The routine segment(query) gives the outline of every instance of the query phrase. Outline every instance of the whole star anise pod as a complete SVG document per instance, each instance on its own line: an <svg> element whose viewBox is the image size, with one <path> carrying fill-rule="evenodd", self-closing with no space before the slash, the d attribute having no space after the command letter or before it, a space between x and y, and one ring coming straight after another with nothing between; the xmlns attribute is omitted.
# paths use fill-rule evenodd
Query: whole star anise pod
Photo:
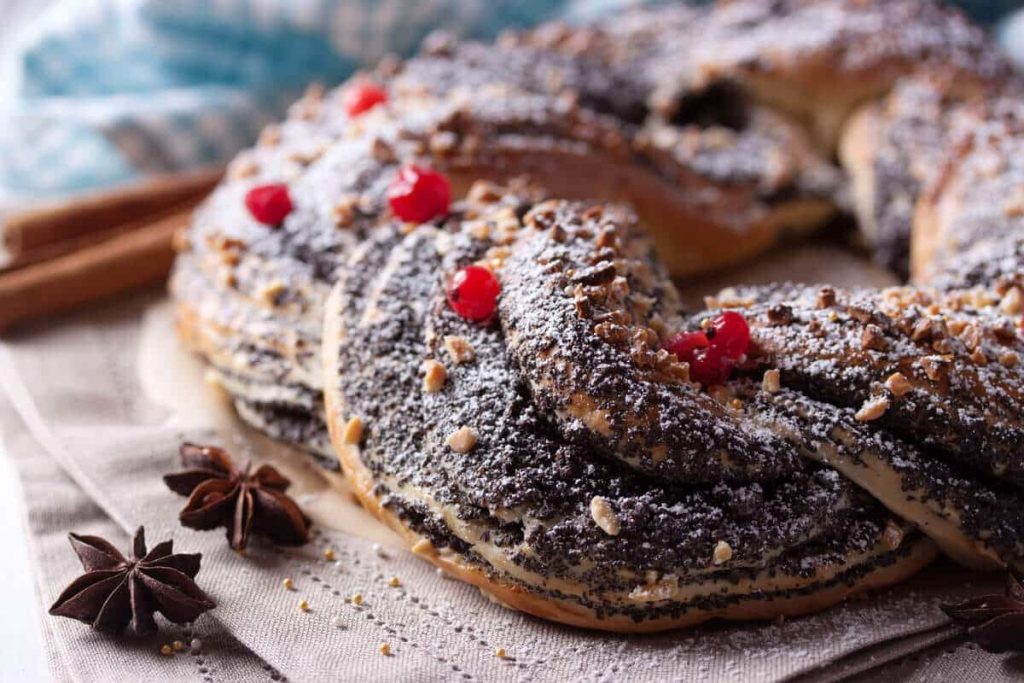
<svg viewBox="0 0 1024 683"><path fill-rule="evenodd" d="M954 606L942 606L943 611L956 623L967 628L968 637L986 651L997 653L1012 651L1024 651L1024 586L1020 577L1011 570L1006 591L1003 595L995 594L978 597Z"/></svg>
<svg viewBox="0 0 1024 683"><path fill-rule="evenodd" d="M139 527L134 536L132 558L126 558L110 543L100 537L69 534L69 539L86 572L67 587L49 610L49 614L81 620L102 631L120 634L130 624L137 634L148 634L157 630L154 614L158 611L173 623L191 622L204 612L215 607L215 603L193 581L200 568L201 554L173 554L172 541L165 541L147 552L143 528Z"/></svg>
<svg viewBox="0 0 1024 683"><path fill-rule="evenodd" d="M227 529L227 538L232 549L245 550L251 533L262 535L279 545L302 545L308 541L310 522L293 500L285 494L291 482L270 465L263 465L251 472L251 462L247 460L239 467L235 466L229 454L221 448L184 443L179 449L185 471L164 476L164 480L170 489L189 498L179 517L184 526L199 530L208 530L223 526Z"/></svg>

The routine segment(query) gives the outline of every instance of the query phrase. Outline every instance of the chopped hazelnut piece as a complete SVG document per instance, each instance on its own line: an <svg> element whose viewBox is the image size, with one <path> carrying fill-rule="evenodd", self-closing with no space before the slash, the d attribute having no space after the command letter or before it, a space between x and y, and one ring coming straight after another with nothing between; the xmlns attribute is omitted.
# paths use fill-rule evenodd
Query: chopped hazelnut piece
<svg viewBox="0 0 1024 683"><path fill-rule="evenodd" d="M389 643L381 643L378 648L379 653L384 656L391 656L391 649Z"/></svg>
<svg viewBox="0 0 1024 683"><path fill-rule="evenodd" d="M260 167L257 161L250 156L246 155L241 155L229 165L228 175L233 179L242 179L254 177L259 173Z"/></svg>
<svg viewBox="0 0 1024 683"><path fill-rule="evenodd" d="M733 551L730 545L724 541L718 541L715 546L713 552L713 563L716 565L720 565L732 559L733 555Z"/></svg>
<svg viewBox="0 0 1024 683"><path fill-rule="evenodd" d="M982 366L986 366L988 363L988 359L983 350L979 347L972 352L971 356L971 360L975 363Z"/></svg>
<svg viewBox="0 0 1024 683"><path fill-rule="evenodd" d="M762 383L762 389L769 393L775 393L781 390L780 371L777 369L771 369L764 372Z"/></svg>
<svg viewBox="0 0 1024 683"><path fill-rule="evenodd" d="M1020 360L1019 354L1014 351L1007 351L1000 354L999 361L1004 367L1011 368L1017 366Z"/></svg>
<svg viewBox="0 0 1024 683"><path fill-rule="evenodd" d="M866 422L875 420L883 416L890 406L889 399L883 396L879 396L868 400L862 406L855 414L855 420L862 422Z"/></svg>
<svg viewBox="0 0 1024 683"><path fill-rule="evenodd" d="M331 210L332 217L337 228L344 228L350 226L354 221L359 203L359 198L354 195L347 195L334 204Z"/></svg>
<svg viewBox="0 0 1024 683"><path fill-rule="evenodd" d="M506 649L502 647L498 647L495 651L495 656L500 659L504 659L507 657L507 653Z"/></svg>
<svg viewBox="0 0 1024 683"><path fill-rule="evenodd" d="M900 397L911 391L912 386L906 377L901 373L897 372L892 374L886 379L885 384L886 388L896 397Z"/></svg>
<svg viewBox="0 0 1024 683"><path fill-rule="evenodd" d="M883 331L876 325L872 324L868 324L864 329L861 336L861 345L864 350L868 350L885 351L887 344Z"/></svg>
<svg viewBox="0 0 1024 683"><path fill-rule="evenodd" d="M264 302L271 306L276 306L278 303L281 297L287 289L286 285L282 282L278 281L273 281L263 288L260 293Z"/></svg>
<svg viewBox="0 0 1024 683"><path fill-rule="evenodd" d="M453 360L459 364L470 362L475 359L475 352L471 344L464 338L460 336L446 336L444 339L444 344L447 351Z"/></svg>
<svg viewBox="0 0 1024 683"><path fill-rule="evenodd" d="M941 357L929 356L921 358L919 362L927 377L933 381L938 381L941 377L941 373L944 365L944 361Z"/></svg>
<svg viewBox="0 0 1024 683"><path fill-rule="evenodd" d="M344 444L357 444L361 442L363 435L363 424L362 419L356 416L349 419L344 428L342 436Z"/></svg>
<svg viewBox="0 0 1024 683"><path fill-rule="evenodd" d="M621 526L619 518L605 498L597 496L590 501L590 509L591 515L595 523L607 534L613 536L617 536L620 532Z"/></svg>
<svg viewBox="0 0 1024 683"><path fill-rule="evenodd" d="M734 397L733 392L727 387L723 385L715 385L708 388L708 394L720 404L725 405Z"/></svg>
<svg viewBox="0 0 1024 683"><path fill-rule="evenodd" d="M1021 313L1023 300L1021 289L1015 286L1009 289L1003 297L999 304L1000 310L1008 315L1017 315Z"/></svg>
<svg viewBox="0 0 1024 683"><path fill-rule="evenodd" d="M830 287L822 287L819 291L816 303L819 309L827 308L836 304L836 293L834 289Z"/></svg>
<svg viewBox="0 0 1024 683"><path fill-rule="evenodd" d="M391 163L396 159L394 150L391 145L384 140L378 137L373 140L371 148L371 153L374 159L382 163Z"/></svg>
<svg viewBox="0 0 1024 683"><path fill-rule="evenodd" d="M429 554L433 549L433 544L429 539L423 538L418 541L411 547L411 551L415 554Z"/></svg>
<svg viewBox="0 0 1024 683"><path fill-rule="evenodd" d="M423 363L424 376L423 381L423 391L430 393L434 393L440 391L446 382L447 372L445 366L436 360L430 359Z"/></svg>
<svg viewBox="0 0 1024 683"><path fill-rule="evenodd" d="M904 535L903 530L891 522L886 525L886 527L883 533L883 543L891 550L895 550L899 548L902 543Z"/></svg>
<svg viewBox="0 0 1024 683"><path fill-rule="evenodd" d="M476 445L476 436L470 427L462 426L446 438L447 445L453 450L460 453L468 453Z"/></svg>

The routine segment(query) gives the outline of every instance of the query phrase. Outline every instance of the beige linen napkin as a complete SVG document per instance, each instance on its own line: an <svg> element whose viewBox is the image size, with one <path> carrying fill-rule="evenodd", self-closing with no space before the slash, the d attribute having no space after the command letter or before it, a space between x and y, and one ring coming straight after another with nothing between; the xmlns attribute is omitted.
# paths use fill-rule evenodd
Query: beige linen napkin
<svg viewBox="0 0 1024 683"><path fill-rule="evenodd" d="M306 548L282 550L256 543L243 556L228 549L221 532L197 532L177 526L176 515L184 501L164 487L160 475L176 469L178 444L184 439L213 442L280 463L281 454L241 428L206 420L209 388L187 377L199 370L170 342L158 354L159 380L139 366L153 363L152 341L171 336L166 303L143 299L90 312L46 329L41 328L0 345L0 383L11 405L1 412L6 451L14 456L23 479L39 575L41 607L47 606L79 570L65 536L67 530L100 533L126 547L127 533L142 523L151 542L172 537L178 550L204 553L198 583L218 601L218 607L198 620L192 629L203 642L200 665L192 654L163 659L156 653L160 643L189 635L170 625L153 641L113 641L76 622L45 617L61 677L68 680L178 680L199 674L210 680L256 680L281 674L294 681L497 680L725 680L778 681L802 675L825 681L857 673L949 638L954 634L938 608L939 602L998 587L998 579L983 580L947 567L932 570L906 585L816 615L779 624L716 625L655 636L616 636L567 628L504 609L465 584L441 578L429 565L397 549L376 550L369 539L389 536L322 484L307 464L294 460L285 467L296 482L296 495L316 522L316 537ZM173 413L145 393L169 377L179 395L164 404L179 406ZM348 600L357 591L365 598L359 607ZM281 586L285 576L294 579L294 592ZM390 644L391 656L378 653L380 643ZM298 610L301 599L309 600L310 612ZM326 548L334 549L335 562L324 559ZM508 660L494 656L498 647L506 649ZM388 586L392 575L401 579L400 587Z"/></svg>

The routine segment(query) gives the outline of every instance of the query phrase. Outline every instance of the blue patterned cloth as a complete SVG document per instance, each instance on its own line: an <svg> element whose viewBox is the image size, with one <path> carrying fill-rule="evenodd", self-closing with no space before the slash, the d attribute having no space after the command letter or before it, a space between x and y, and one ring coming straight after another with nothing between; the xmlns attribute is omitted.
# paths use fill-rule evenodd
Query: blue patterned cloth
<svg viewBox="0 0 1024 683"><path fill-rule="evenodd" d="M619 9L631 0L401 0L60 0L22 37L13 55L16 80L0 93L0 200L25 200L82 191L129 180L143 173L174 170L225 160L254 139L262 126L278 117L310 81L337 83L361 65L371 64L387 52L411 53L429 31L442 27L464 36L489 37L506 27L522 26L561 16L576 17Z"/></svg>
<svg viewBox="0 0 1024 683"><path fill-rule="evenodd" d="M47 13L24 34L12 54L14 81L0 84L0 205L82 191L130 180L143 173L174 170L226 160L253 139L264 124L280 117L286 105L312 80L336 84L358 66L372 63L387 52L410 53L428 31L442 27L464 36L489 37L506 27L527 25L556 17L579 18L617 11L640 0L57 0Z"/></svg>

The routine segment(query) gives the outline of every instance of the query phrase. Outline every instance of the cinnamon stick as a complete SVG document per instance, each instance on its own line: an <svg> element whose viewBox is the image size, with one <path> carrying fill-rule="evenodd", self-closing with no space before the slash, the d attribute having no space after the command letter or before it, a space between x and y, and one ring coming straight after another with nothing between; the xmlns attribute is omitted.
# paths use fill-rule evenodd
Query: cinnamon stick
<svg viewBox="0 0 1024 683"><path fill-rule="evenodd" d="M187 227L192 211L181 211L137 229L119 234L111 238L57 258L0 274L0 331L25 322L72 309L81 304L161 281L168 274L174 258L172 242L175 231Z"/></svg>
<svg viewBox="0 0 1024 683"><path fill-rule="evenodd" d="M164 209L155 211L144 218L111 225L87 234L70 237L52 243L44 244L20 251L14 258L8 257L0 266L0 274L59 257L114 238L121 234L147 226L165 217L194 209L199 201L189 200Z"/></svg>
<svg viewBox="0 0 1024 683"><path fill-rule="evenodd" d="M7 215L0 230L0 237L11 261L15 263L34 260L29 254L49 249L60 250L55 245L87 238L115 227L145 220L188 204L195 205L210 192L223 175L220 167L179 174L158 176L141 183L80 198L54 205L38 207Z"/></svg>

